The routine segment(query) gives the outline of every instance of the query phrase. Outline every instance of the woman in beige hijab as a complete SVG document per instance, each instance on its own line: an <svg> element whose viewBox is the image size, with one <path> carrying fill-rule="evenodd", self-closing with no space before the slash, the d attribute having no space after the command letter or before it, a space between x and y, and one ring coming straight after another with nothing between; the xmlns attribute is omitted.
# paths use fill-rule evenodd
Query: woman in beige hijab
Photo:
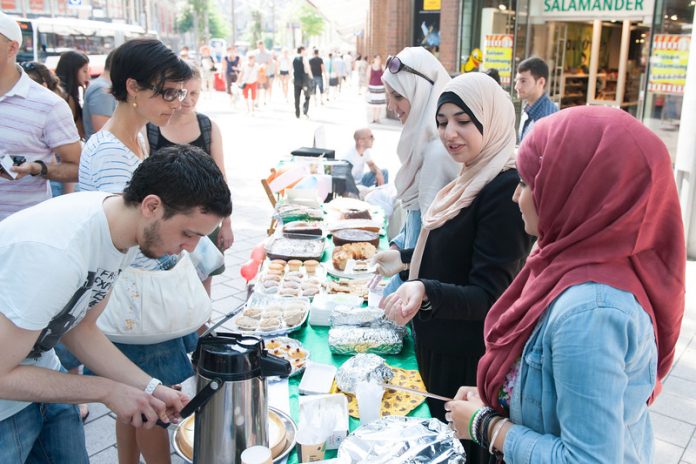
<svg viewBox="0 0 696 464"><path fill-rule="evenodd" d="M415 249L401 251L398 266L378 264L378 270L387 273L386 267L408 269L410 280L381 302L388 318L402 325L412 321L419 369L428 391L452 398L460 385L474 385L477 363L484 352L483 323L489 309L510 283L519 270L531 247L531 238L526 234L519 210L511 198L520 179L514 165L515 127L515 113L509 97L493 79L482 73L470 73L455 78L446 86L437 103L436 118L440 138L449 154L462 167L459 176L439 191L427 212L422 217L422 227ZM484 462L485 453L468 441L468 463ZM444 420L445 414L442 402L428 399L433 417Z"/></svg>
<svg viewBox="0 0 696 464"><path fill-rule="evenodd" d="M401 163L394 182L397 192L397 197L406 213L406 221L400 233L390 241L392 250L408 249L415 246L421 227L421 213L426 211L441 188L458 176L459 165L450 158L438 137L435 116L437 98L451 79L442 64L428 51L422 47L407 47L394 57L389 57L382 78L387 94L388 108L397 115L403 126L396 152ZM385 290L385 295L392 294L403 281L395 274Z"/></svg>

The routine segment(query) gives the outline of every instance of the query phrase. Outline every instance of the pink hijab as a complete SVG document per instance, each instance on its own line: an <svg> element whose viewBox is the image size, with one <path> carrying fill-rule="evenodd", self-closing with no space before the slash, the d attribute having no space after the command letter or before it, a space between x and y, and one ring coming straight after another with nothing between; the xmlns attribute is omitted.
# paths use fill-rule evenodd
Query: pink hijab
<svg viewBox="0 0 696 464"><path fill-rule="evenodd" d="M577 107L559 112L538 122L519 148L517 164L521 178L530 186L539 217L537 250L533 251L522 270L489 312L484 325L486 352L478 364L477 383L480 395L486 403L499 408L498 393L506 375L519 357L537 322L554 299L571 286L590 281L606 284L633 294L652 320L658 349L658 378L650 402L660 393L662 380L671 367L684 309L686 251L680 207L668 152L659 138L638 121L623 111L609 108Z"/></svg>

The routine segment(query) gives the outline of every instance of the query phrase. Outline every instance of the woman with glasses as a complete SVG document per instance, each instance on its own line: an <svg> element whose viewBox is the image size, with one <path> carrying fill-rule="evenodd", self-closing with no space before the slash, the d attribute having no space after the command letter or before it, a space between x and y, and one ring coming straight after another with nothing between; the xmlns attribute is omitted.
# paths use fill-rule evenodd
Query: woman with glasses
<svg viewBox="0 0 696 464"><path fill-rule="evenodd" d="M370 111L371 123L379 123L386 102L385 95L385 89L382 83L381 78L384 69L380 55L374 55L372 62L367 68L366 73L366 77L368 88L367 97L367 101Z"/></svg>
<svg viewBox="0 0 696 464"><path fill-rule="evenodd" d="M202 81L201 74L198 68L192 66L193 76L184 83L184 88L187 92L180 109L174 113L168 124L160 127L151 123L147 123L147 136L150 152L154 153L161 148L174 145L189 144L200 148L211 156L224 176L225 175L224 156L221 133L218 125L204 114L196 112L196 106L201 94ZM234 240L231 224L231 217L226 217L222 223L209 237L222 253L231 246ZM213 271L203 284L209 296L210 295L212 276L222 274L225 269L224 263L220 268Z"/></svg>
<svg viewBox="0 0 696 464"><path fill-rule="evenodd" d="M79 188L88 191L97 190L118 193L122 192L136 168L149 153L142 132L147 122L165 127L176 111L180 109L187 92L183 83L192 77L191 67L157 39L134 39L123 44L114 52L111 69L112 93L117 102L114 113L101 130L91 136L82 151L79 173ZM196 333L155 344L115 344L128 358L150 375L168 385L177 385L194 373L187 353L195 349ZM119 464L137 464L142 454L148 464L170 462L170 445L167 430L156 426L148 430L117 422L116 427ZM131 266L148 271L164 270L166 264L172 261L151 259L139 254ZM111 311L108 304L105 313Z"/></svg>
<svg viewBox="0 0 696 464"><path fill-rule="evenodd" d="M460 168L449 156L438 136L435 120L435 109L437 98L450 78L444 67L432 54L422 47L409 47L387 60L387 68L381 76L387 93L388 108L400 118L403 128L397 147L397 153L402 165L395 178L397 197L406 213L406 221L400 233L390 241L392 250L400 250L414 248L421 226L421 213L427 210L438 191L457 176ZM403 281L396 273L385 290L385 295L393 293Z"/></svg>
<svg viewBox="0 0 696 464"><path fill-rule="evenodd" d="M514 161L514 149L516 141L514 108L509 97L495 81L483 73L470 73L455 78L446 85L438 100L435 118L440 138L451 158L460 165L459 176L440 190L422 219L422 227L415 248L392 253L391 260L383 260L382 267L408 269L408 281L381 302L386 316L400 325L412 322L419 370L428 391L451 398L456 394L460 385L471 385L475 382L477 363L484 352L483 322L492 305L508 286L519 270L531 247L531 237L526 234L520 212L512 197L519 180ZM488 462L487 452L470 442L465 442L468 463ZM445 412L442 401L428 399L430 410L435 417L445 420Z"/></svg>

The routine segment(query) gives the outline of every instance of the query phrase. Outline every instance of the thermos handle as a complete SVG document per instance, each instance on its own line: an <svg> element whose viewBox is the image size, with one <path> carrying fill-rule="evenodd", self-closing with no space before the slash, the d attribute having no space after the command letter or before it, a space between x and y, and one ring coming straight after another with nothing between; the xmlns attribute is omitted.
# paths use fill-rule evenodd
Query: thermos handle
<svg viewBox="0 0 696 464"><path fill-rule="evenodd" d="M218 378L213 378L204 388L199 391L193 399L181 410L180 414L182 418L186 418L193 413L198 411L205 406L212 397L222 386L222 381Z"/></svg>
<svg viewBox="0 0 696 464"><path fill-rule="evenodd" d="M261 375L265 377L275 376L288 377L291 371L291 366L288 360L264 352L260 357Z"/></svg>

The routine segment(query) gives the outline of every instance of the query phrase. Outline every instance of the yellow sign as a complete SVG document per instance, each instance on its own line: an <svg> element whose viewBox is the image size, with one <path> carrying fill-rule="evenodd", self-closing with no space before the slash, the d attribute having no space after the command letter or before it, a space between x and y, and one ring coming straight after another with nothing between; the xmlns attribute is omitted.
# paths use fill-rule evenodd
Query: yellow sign
<svg viewBox="0 0 696 464"><path fill-rule="evenodd" d="M423 10L428 11L439 11L441 8L441 0L424 0L423 3Z"/></svg>
<svg viewBox="0 0 696 464"><path fill-rule="evenodd" d="M508 86L511 84L512 76L513 35L492 34L485 36L485 45L483 61L483 69L497 69L499 73L501 81L501 85Z"/></svg>
<svg viewBox="0 0 696 464"><path fill-rule="evenodd" d="M683 95L686 79L691 35L667 34L657 34L654 36L653 51L653 55L651 60L650 75L648 89L653 92L666 94Z"/></svg>

